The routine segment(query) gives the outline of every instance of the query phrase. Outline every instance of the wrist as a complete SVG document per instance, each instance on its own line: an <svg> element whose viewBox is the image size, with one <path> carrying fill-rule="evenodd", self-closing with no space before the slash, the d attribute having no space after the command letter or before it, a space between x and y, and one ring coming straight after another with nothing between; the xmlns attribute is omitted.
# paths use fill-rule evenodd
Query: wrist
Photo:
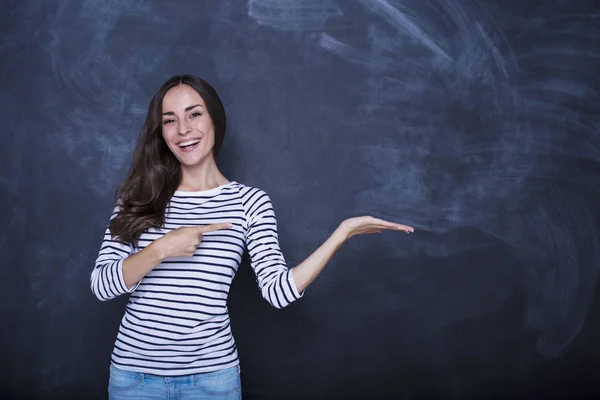
<svg viewBox="0 0 600 400"><path fill-rule="evenodd" d="M152 254L153 259L159 263L163 261L169 257L166 250L162 244L161 239L163 238L159 238L151 243L147 248Z"/></svg>
<svg viewBox="0 0 600 400"><path fill-rule="evenodd" d="M341 246L349 239L347 231L340 225L333 233L331 236L332 241L333 240L337 247Z"/></svg>

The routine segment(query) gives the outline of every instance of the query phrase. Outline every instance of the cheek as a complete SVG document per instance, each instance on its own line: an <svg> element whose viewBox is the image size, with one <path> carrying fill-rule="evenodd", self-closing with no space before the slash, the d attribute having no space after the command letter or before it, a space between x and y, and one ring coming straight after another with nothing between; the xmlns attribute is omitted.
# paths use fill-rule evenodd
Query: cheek
<svg viewBox="0 0 600 400"><path fill-rule="evenodd" d="M208 140L212 142L213 140L214 142L215 134L214 127L212 123L207 123L209 124L206 124L204 132L208 133L207 134Z"/></svg>
<svg viewBox="0 0 600 400"><path fill-rule="evenodd" d="M163 129L162 132L162 136L164 141L169 145L173 137L173 133L168 129Z"/></svg>

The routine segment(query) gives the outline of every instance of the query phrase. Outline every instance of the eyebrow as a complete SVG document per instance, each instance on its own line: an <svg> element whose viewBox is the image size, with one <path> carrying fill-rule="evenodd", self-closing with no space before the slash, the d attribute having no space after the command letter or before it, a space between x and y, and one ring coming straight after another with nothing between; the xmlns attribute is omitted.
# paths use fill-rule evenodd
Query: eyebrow
<svg viewBox="0 0 600 400"><path fill-rule="evenodd" d="M186 112L196 107L201 107L205 108L203 106L199 104L194 104L196 105L192 105L185 108L185 112ZM164 116L165 115L175 115L175 113L171 111L161 114Z"/></svg>

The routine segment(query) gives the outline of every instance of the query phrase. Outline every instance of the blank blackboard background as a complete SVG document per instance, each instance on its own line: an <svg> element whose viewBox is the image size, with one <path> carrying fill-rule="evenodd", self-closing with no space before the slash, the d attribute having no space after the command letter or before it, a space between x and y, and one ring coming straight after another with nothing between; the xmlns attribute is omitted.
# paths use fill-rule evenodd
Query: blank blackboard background
<svg viewBox="0 0 600 400"><path fill-rule="evenodd" d="M247 260L235 279L230 298L231 322L240 353L244 398L329 397L508 397L578 396L600 394L600 297L598 293L600 193L600 1L529 0L311 0L189 1L3 0L0 18L0 109L2 124L0 154L1 348L0 395L9 398L106 398L110 354L126 298L100 303L89 290L89 277L114 200L114 191L125 175L150 97L165 79L176 73L195 73L212 83L221 95L231 123L218 161L227 178L261 188L271 196L278 218L281 244L290 266L298 265L346 218L366 213L415 226L415 235L392 233L354 238L338 253L300 301L283 310L274 310L261 298Z"/></svg>

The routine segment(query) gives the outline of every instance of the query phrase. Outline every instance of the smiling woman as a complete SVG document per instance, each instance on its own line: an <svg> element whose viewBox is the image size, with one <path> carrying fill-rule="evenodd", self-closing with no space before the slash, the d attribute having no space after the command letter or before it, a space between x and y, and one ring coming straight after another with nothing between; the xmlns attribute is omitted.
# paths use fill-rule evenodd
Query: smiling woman
<svg viewBox="0 0 600 400"><path fill-rule="evenodd" d="M210 175L205 178L212 177L215 172L221 182L226 180L217 170L214 157L209 157L213 152L215 141L215 128L201 96L190 85L179 85L168 91L163 100L163 110L169 110L163 112L162 135L167 145L180 163L182 168L187 170L190 174L184 174L185 178L192 179L186 184L194 186L206 181L200 177L193 177L189 175L194 173L194 166L205 161L211 167L203 171ZM224 131L219 140L223 140ZM185 181L182 186L186 186Z"/></svg>
<svg viewBox="0 0 600 400"><path fill-rule="evenodd" d="M185 75L172 77L154 94L134 155L130 174L118 191L117 204L110 220L91 277L91 289L100 300L108 300L124 294L130 295L113 350L110 371L109 394L111 399L131 398L160 399L177 389L183 399L206 398L241 399L241 386L237 351L230 327L227 303L229 288L241 262L243 251L247 249L263 298L276 308L283 308L303 296L305 288L316 278L338 249L350 238L358 234L375 233L385 229L412 232L413 228L366 216L346 219L319 248L300 264L289 270L279 245L275 212L269 196L263 191L228 179L220 172L215 160L226 132L226 114L216 91L206 82L196 76Z"/></svg>

